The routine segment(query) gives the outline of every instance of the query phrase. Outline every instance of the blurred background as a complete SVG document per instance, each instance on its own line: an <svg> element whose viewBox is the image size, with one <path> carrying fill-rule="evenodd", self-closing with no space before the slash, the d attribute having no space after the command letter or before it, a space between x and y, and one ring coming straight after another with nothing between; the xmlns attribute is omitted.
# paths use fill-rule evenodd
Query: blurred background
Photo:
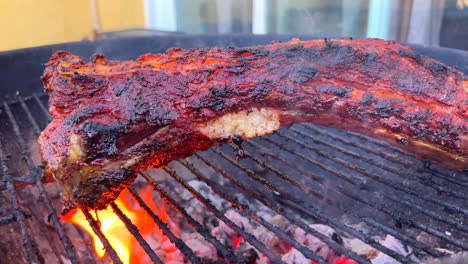
<svg viewBox="0 0 468 264"><path fill-rule="evenodd" d="M0 51L73 41L146 35L189 34L306 34L324 37L351 37L355 38L374 37L433 46L442 46L468 50L468 0L67 0L0 0L0 14L1 32Z"/></svg>

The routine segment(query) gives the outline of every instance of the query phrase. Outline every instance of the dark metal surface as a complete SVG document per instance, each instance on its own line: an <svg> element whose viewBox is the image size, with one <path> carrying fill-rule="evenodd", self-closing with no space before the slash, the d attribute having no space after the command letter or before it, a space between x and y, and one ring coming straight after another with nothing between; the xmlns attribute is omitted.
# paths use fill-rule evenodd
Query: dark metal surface
<svg viewBox="0 0 468 264"><path fill-rule="evenodd" d="M468 250L468 207L467 201L468 173L445 170L428 162L421 161L381 142L358 135L337 130L306 124L280 129L277 133L243 142L245 157L242 161L235 158L236 146L224 145L205 152L200 152L185 160L175 161L162 171L176 184L181 185L210 211L274 263L283 263L281 259L256 237L232 221L206 197L186 182L180 170L185 170L210 187L211 191L224 199L241 214L252 219L317 263L327 263L323 259L291 237L283 230L267 221L255 211L253 204L258 203L281 215L293 225L316 237L338 252L360 263L370 263L366 259L309 226L309 222L326 224L342 235L357 239L403 263L410 263L414 260L379 243L374 237L390 234L414 250L413 255L419 257L429 256L438 257L445 255L440 250L417 239L418 234L425 232L438 241L438 245L454 251ZM17 188L26 184L33 184L41 201L47 210L54 231L59 238L66 256L73 263L78 263L73 243L65 231L42 183L38 180L42 174L42 166L32 157L36 154L30 147L51 118L47 113L47 95L30 93L41 90L37 80L25 80L17 86L13 86L18 79L4 79L2 74L0 88L11 97L0 106L0 165L2 178L0 188L5 191L9 199L10 215L0 215L0 225L13 225L21 236L26 257L31 264L41 262L41 253L28 230L27 213L18 206ZM53 49L67 49L82 56L88 56L97 51L106 53L115 59L132 59L141 53L162 51L171 46L189 47L226 44L247 45L268 42L272 39L288 40L290 36L234 37L207 36L201 37L171 36L166 38L138 39L77 43L4 53L0 53L0 61L13 62L14 78L19 78L29 71L33 75L42 70L42 66L33 66L41 59L47 60ZM243 263L239 256L211 234L209 229L190 215L169 190L165 189L148 174L141 174L164 201L168 204L230 263ZM155 224L193 264L203 262L185 242L174 234L131 187L130 193L140 207L149 213ZM415 47L416 50L467 71L468 55L452 50ZM114 210L155 263L162 262L150 248L137 229L117 206L113 205ZM100 230L98 221L93 218L90 212L83 212L114 263L121 263L118 255ZM242 194L249 202L239 201L237 194ZM367 226L365 231L351 223L357 223ZM15 97L12 87L23 91ZM22 60L28 59L24 65L19 65ZM144 46L134 45L136 40ZM128 46L133 45L130 53ZM345 217L351 221L342 221Z"/></svg>
<svg viewBox="0 0 468 264"><path fill-rule="evenodd" d="M27 258L30 263L36 263L37 259L36 255L33 251L33 245L34 243L27 232L24 218L18 206L17 195L14 187L11 181L11 176L8 168L6 165L6 156L3 149L1 142L0 143L0 166L2 169L2 182L5 183L9 198L11 207L11 216L6 217L12 217L15 219L18 226L18 229L23 239L23 247L26 252Z"/></svg>

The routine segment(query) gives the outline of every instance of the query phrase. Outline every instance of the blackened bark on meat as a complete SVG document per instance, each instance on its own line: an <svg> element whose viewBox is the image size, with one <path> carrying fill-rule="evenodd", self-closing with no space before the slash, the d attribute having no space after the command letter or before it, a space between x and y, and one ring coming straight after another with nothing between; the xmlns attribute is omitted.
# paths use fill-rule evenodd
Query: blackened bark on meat
<svg viewBox="0 0 468 264"><path fill-rule="evenodd" d="M397 43L374 39L352 40L333 40L293 41L260 46L239 48L187 49L171 49L163 54L147 54L134 61L110 61L100 54L88 62L67 52L56 52L48 63L42 79L47 91L52 92L50 99L50 112L54 119L44 131L39 140L42 157L46 168L46 179L53 177L63 185L70 199L88 208L103 208L119 194L120 190L132 182L137 171L152 167L163 167L174 159L185 157L198 150L203 150L223 142L227 138L214 138L200 132L199 125L215 120L225 115L253 109L272 109L279 112L279 123L286 126L296 122L310 122L357 132L387 141L422 159L429 159L447 168L460 170L468 169L468 79L460 72L429 58L416 54L412 50Z"/></svg>

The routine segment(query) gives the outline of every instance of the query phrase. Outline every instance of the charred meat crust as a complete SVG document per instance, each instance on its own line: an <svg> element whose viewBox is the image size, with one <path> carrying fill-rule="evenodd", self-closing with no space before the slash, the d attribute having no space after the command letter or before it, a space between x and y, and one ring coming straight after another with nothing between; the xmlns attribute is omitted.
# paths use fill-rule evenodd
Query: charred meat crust
<svg viewBox="0 0 468 264"><path fill-rule="evenodd" d="M324 40L302 41L295 39L287 43L273 43L269 45L238 48L231 47L206 49L170 49L164 54L146 54L134 61L109 61L102 55L97 55L87 62L67 52L56 52L47 64L42 79L47 91L52 92L50 99L50 113L55 118L42 134L39 140L43 160L46 166L46 176L52 176L64 186L71 199L90 208L102 208L133 180L136 171L151 167L162 167L174 159L187 156L196 151L220 144L219 140L202 133L197 127L228 114L256 108L279 110L281 125L289 125L295 122L311 122L358 132L385 140L420 158L430 159L445 167L459 170L468 169L468 119L467 101L468 80L462 73L427 57L416 54L409 48L396 43L375 39L349 40Z"/></svg>
<svg viewBox="0 0 468 264"><path fill-rule="evenodd" d="M78 204L84 208L93 209L104 209L108 204L116 199L122 190L124 188L128 186L133 182L137 175L136 171L121 168L111 172L108 174L102 174L97 177L89 177L88 180L80 182L75 188L80 191L73 192L73 196L71 197L71 201Z"/></svg>

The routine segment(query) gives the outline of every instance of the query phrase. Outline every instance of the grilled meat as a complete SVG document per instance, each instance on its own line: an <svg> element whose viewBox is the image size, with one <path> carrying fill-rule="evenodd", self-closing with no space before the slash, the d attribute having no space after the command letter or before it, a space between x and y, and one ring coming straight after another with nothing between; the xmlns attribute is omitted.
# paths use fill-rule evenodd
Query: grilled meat
<svg viewBox="0 0 468 264"><path fill-rule="evenodd" d="M468 95L468 79L460 72L429 58L418 55L409 48L396 43L377 39L349 40L326 40L300 41L295 39L289 42L243 48L181 49L173 48L163 54L145 55L134 61L111 61L100 55L95 55L89 63L67 52L56 52L49 61L42 79L47 91L52 92L50 99L50 114L55 118L42 133L39 140L42 157L46 168L46 179L52 177L62 185L68 198L87 208L103 208L134 180L138 171L153 167L162 167L177 158L183 158L199 150L204 150L236 137L249 138L266 134L296 122L310 122L357 132L387 141L422 159L429 159L447 168L459 170L468 169Z"/></svg>

